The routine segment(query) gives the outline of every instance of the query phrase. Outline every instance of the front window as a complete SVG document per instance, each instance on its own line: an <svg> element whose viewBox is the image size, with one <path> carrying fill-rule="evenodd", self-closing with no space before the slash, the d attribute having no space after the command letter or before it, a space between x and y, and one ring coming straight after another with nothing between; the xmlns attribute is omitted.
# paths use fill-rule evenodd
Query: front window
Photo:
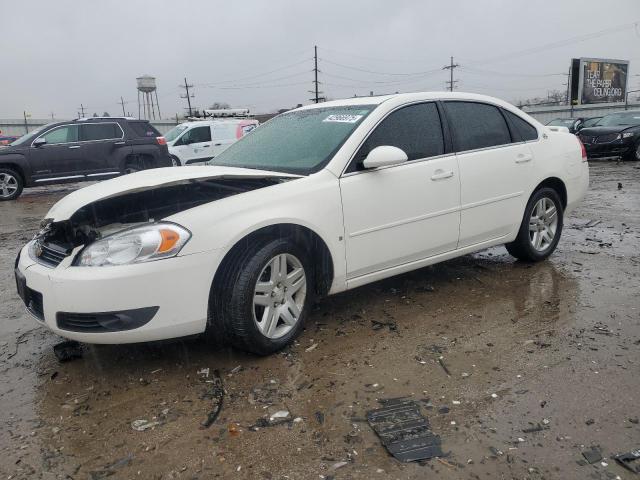
<svg viewBox="0 0 640 480"><path fill-rule="evenodd" d="M17 146L30 143L34 139L53 124L47 124L22 136L11 143L11 146Z"/></svg>
<svg viewBox="0 0 640 480"><path fill-rule="evenodd" d="M182 124L184 125L178 125L167 132L164 136L167 142L172 142L182 134L188 127L189 126Z"/></svg>
<svg viewBox="0 0 640 480"><path fill-rule="evenodd" d="M257 128L248 135L239 140L209 163L215 165L268 170L307 175L317 171L324 167L349 136L375 107L375 105L360 105L354 106L325 107L294 111L277 116Z"/></svg>
<svg viewBox="0 0 640 480"><path fill-rule="evenodd" d="M626 112L624 113L620 113L608 115L600 119L596 125L599 126L633 126L640 125L640 112Z"/></svg>
<svg viewBox="0 0 640 480"><path fill-rule="evenodd" d="M73 143L78 141L78 125L65 125L67 126L56 127L40 137L45 139L47 144L54 144Z"/></svg>

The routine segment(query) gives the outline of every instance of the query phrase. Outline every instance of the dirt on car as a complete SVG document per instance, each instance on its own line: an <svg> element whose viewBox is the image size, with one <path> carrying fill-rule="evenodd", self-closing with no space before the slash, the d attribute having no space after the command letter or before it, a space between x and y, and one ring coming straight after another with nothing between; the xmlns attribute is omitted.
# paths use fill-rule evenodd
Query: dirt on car
<svg viewBox="0 0 640 480"><path fill-rule="evenodd" d="M0 473L3 478L153 478L343 479L422 478L461 479L500 478L537 479L636 478L610 456L640 448L640 381L640 167L634 163L592 162L590 191L576 212L566 219L558 250L546 261L534 265L513 260L502 246L452 260L320 300L296 343L277 354L262 358L214 346L199 338L145 344L83 346L82 357L60 364L52 347L62 341L29 317L15 292L14 261L19 248L31 238L51 204L80 185L28 190L18 201L0 203L0 373ZM425 461L402 463L391 457L367 421L367 412L381 407L380 400L401 397L414 400L441 442L442 456Z"/></svg>

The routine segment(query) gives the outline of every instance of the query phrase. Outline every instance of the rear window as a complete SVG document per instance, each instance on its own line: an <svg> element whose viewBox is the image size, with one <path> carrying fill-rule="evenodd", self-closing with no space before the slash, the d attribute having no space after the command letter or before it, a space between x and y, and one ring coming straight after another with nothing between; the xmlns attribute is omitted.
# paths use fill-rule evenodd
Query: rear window
<svg viewBox="0 0 640 480"><path fill-rule="evenodd" d="M149 122L143 121L130 121L129 124L138 137L152 137L161 136L160 132L155 129Z"/></svg>

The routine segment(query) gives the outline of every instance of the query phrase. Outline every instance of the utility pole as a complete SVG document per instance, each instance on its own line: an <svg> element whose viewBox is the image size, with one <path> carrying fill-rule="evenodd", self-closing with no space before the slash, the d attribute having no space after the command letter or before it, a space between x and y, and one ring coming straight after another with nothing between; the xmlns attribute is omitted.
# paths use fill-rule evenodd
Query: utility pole
<svg viewBox="0 0 640 480"><path fill-rule="evenodd" d="M28 126L27 117L31 115L29 114L27 114L26 111L23 111L24 122L25 132L25 133L29 133Z"/></svg>
<svg viewBox="0 0 640 480"><path fill-rule="evenodd" d="M460 66L458 63L454 64L454 58L452 55L450 58L450 64L446 66L443 67L443 70L450 70L450 80L445 83L449 83L449 90L452 92L454 89L455 83L459 82L456 79L454 82L453 77L454 73L454 69Z"/></svg>
<svg viewBox="0 0 640 480"><path fill-rule="evenodd" d="M571 102L571 89L572 71L572 67L570 66L567 74L567 85L566 102L568 106Z"/></svg>
<svg viewBox="0 0 640 480"><path fill-rule="evenodd" d="M123 115L125 117L127 116L125 110L125 103L122 96L119 98L121 98L121 102L120 103L122 107Z"/></svg>
<svg viewBox="0 0 640 480"><path fill-rule="evenodd" d="M314 98L310 99L316 103L320 103L320 102L325 100L325 98L320 96L323 92L320 92L319 89L318 72L319 73L318 67L318 63L317 46L314 46L314 80L313 82L314 86L314 90L308 92L314 94Z"/></svg>
<svg viewBox="0 0 640 480"><path fill-rule="evenodd" d="M189 88L193 88L193 84L189 85L185 76L184 81L184 85L180 85L180 88L184 88L186 92L185 95L180 95L180 98L186 98L188 103L189 118L190 117L192 116L192 108L191 104L190 99L194 97L194 95L189 93Z"/></svg>
<svg viewBox="0 0 640 480"><path fill-rule="evenodd" d="M80 112L80 118L84 118L85 117L85 113L83 104L81 102L80 107L81 114Z"/></svg>

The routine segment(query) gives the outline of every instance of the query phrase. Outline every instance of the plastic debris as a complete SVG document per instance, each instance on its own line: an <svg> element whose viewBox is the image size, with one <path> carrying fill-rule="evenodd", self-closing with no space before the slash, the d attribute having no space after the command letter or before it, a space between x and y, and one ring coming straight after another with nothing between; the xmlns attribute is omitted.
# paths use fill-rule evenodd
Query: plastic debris
<svg viewBox="0 0 640 480"><path fill-rule="evenodd" d="M441 443L440 437L431 432L428 420L420 412L419 405L414 401L401 398L379 400L384 407L367 412L367 420L381 440L386 449L399 461L406 462L421 460L442 456Z"/></svg>
<svg viewBox="0 0 640 480"><path fill-rule="evenodd" d="M289 416L289 412L284 410L282 410L276 412L270 416L270 421L273 422L276 420L288 418Z"/></svg>
<svg viewBox="0 0 640 480"><path fill-rule="evenodd" d="M640 448L628 452L616 455L612 457L616 462L626 469L630 471L635 473L640 474Z"/></svg>
<svg viewBox="0 0 640 480"><path fill-rule="evenodd" d="M159 421L149 421L145 419L137 419L139 420L134 420L131 424L132 429L136 430L137 431L145 431L149 429L153 428L161 424Z"/></svg>
<svg viewBox="0 0 640 480"><path fill-rule="evenodd" d="M593 446L587 450L583 451L582 454L585 459L589 464L593 464L602 460L602 454L600 448Z"/></svg>
<svg viewBox="0 0 640 480"><path fill-rule="evenodd" d="M64 341L53 346L54 353L57 359L62 363L70 361L76 359L82 358L84 353L82 345L78 342L74 341Z"/></svg>
<svg viewBox="0 0 640 480"><path fill-rule="evenodd" d="M310 352L316 349L318 345L319 344L315 343L309 347L305 349L305 352Z"/></svg>

